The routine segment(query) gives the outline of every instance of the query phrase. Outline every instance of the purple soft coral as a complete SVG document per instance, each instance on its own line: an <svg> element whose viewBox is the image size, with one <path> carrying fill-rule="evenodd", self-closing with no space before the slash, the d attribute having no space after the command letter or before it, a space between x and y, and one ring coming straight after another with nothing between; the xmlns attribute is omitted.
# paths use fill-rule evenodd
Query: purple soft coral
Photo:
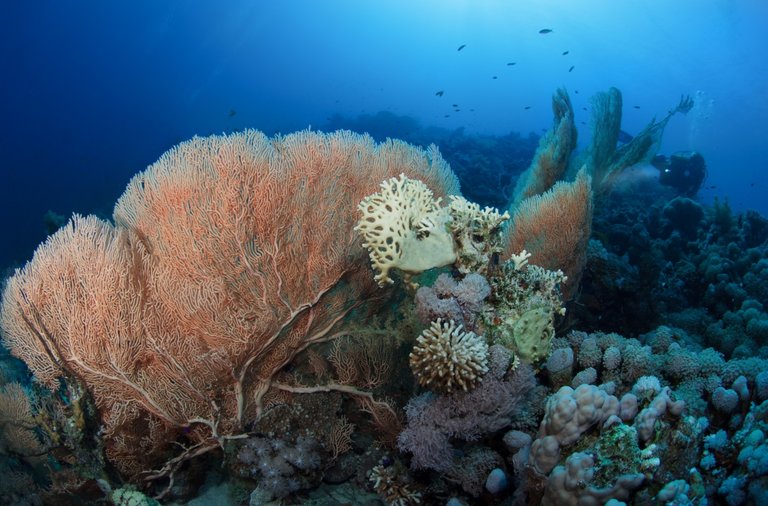
<svg viewBox="0 0 768 506"><path fill-rule="evenodd" d="M531 366L522 363L506 375L511 355L503 346L495 345L489 348L489 371L478 386L472 390L439 396L428 393L413 398L406 407L408 423L398 439L398 445L401 450L412 454L411 468L428 468L440 471L446 471L452 464L452 451L449 440L455 438L470 441L504 428L510 424L513 412L520 407L529 392L536 384Z"/></svg>
<svg viewBox="0 0 768 506"><path fill-rule="evenodd" d="M427 324L440 318L446 321L452 320L458 324L462 324L466 330L474 330L476 316L481 310L485 299L490 295L491 291L489 283L482 275L475 273L470 274L458 282L449 275L444 273L437 278L432 287L421 287L417 292L415 301L417 314L423 323Z"/></svg>

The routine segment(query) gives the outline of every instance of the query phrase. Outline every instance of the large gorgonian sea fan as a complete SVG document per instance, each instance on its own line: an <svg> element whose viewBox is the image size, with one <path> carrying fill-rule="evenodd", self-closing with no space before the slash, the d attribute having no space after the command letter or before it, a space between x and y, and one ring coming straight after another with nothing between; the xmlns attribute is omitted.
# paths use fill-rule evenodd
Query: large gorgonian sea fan
<svg viewBox="0 0 768 506"><path fill-rule="evenodd" d="M187 457L202 453L243 432L243 427L263 412L263 397L274 386L273 377L307 347L342 335L347 315L378 294L365 252L353 228L358 218L357 204L383 180L401 174L424 181L438 197L458 192L458 181L433 146L426 151L395 140L376 145L370 137L343 131L329 134L307 131L271 138L253 129L237 134L192 139L171 149L149 168L133 178L114 209L114 225L92 216L75 218L38 248L33 259L10 279L4 291L0 317L5 342L16 356L25 361L40 382L55 389L61 377L76 379L91 392L99 409L108 458L126 475L134 479L148 469L174 470L161 464L172 455L169 444L183 434L190 444Z"/></svg>

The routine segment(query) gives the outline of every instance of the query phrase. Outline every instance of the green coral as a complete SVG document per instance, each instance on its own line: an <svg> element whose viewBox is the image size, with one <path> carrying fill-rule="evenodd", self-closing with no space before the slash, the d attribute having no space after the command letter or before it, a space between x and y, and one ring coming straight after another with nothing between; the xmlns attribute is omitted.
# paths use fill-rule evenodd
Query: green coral
<svg viewBox="0 0 768 506"><path fill-rule="evenodd" d="M604 487L616 482L618 477L627 474L638 474L643 472L641 453L637 442L638 438L636 428L620 423L615 425L602 434L592 447L592 451L595 457L595 473L593 483L599 487Z"/></svg>
<svg viewBox="0 0 768 506"><path fill-rule="evenodd" d="M545 360L551 351L551 341L555 334L554 324L555 316L565 314L559 285L566 279L561 271L550 271L517 259L511 259L499 267L489 280L493 291L490 302L492 310L483 315L484 325L493 344L501 344L514 352L520 359L529 363L536 363Z"/></svg>
<svg viewBox="0 0 768 506"><path fill-rule="evenodd" d="M551 350L551 340L554 335L553 316L550 310L545 307L537 307L524 312L519 317L506 319L496 326L494 334L494 344L501 344L514 352L521 359L529 363L536 363L546 358Z"/></svg>
<svg viewBox="0 0 768 506"><path fill-rule="evenodd" d="M110 498L115 505L120 506L160 506L160 503L156 500L145 495L139 491L129 487L125 487L116 490L111 493Z"/></svg>
<svg viewBox="0 0 768 506"><path fill-rule="evenodd" d="M514 333L517 352L521 359L533 362L537 362L546 358L551 351L551 341L554 336L553 315L550 309L545 307L539 307L527 311L521 315L519 319L514 323Z"/></svg>

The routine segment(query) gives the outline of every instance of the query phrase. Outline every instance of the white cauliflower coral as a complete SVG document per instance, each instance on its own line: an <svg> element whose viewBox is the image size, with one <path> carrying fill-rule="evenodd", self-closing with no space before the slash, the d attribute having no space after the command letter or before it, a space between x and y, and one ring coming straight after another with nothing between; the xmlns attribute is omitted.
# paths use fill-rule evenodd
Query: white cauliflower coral
<svg viewBox="0 0 768 506"><path fill-rule="evenodd" d="M435 199L431 190L421 181L407 178L403 173L397 178L392 178L381 183L381 191L364 198L358 206L363 215L355 228L364 238L363 246L368 249L373 268L377 271L375 279L380 286L394 283L388 273L393 268L397 268L408 274L416 274L432 268L453 264L456 260L452 236L448 226L451 218L447 208L440 208L440 199Z"/></svg>
<svg viewBox="0 0 768 506"><path fill-rule="evenodd" d="M493 254L500 253L503 249L501 242L501 224L510 219L510 215L506 211L502 214L495 209L490 207L481 208L478 204L469 201L460 196L450 195L449 211L451 216L449 227L454 238L458 258L457 267L464 274L474 272L484 274Z"/></svg>

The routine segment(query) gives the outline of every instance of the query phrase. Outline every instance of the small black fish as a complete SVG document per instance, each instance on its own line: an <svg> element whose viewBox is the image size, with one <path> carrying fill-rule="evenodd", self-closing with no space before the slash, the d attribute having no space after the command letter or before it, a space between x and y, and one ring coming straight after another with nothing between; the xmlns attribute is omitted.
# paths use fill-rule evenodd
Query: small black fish
<svg viewBox="0 0 768 506"><path fill-rule="evenodd" d="M753 183L750 183L750 187L754 187L755 186L755 182L751 182Z"/></svg>
<svg viewBox="0 0 768 506"><path fill-rule="evenodd" d="M456 108L459 107L458 104L452 104L452 107Z"/></svg>
<svg viewBox="0 0 768 506"><path fill-rule="evenodd" d="M569 54L569 50L567 50L563 52L562 55L567 55Z"/></svg>
<svg viewBox="0 0 768 506"><path fill-rule="evenodd" d="M582 121L581 123L582 125L586 125L586 122Z"/></svg>
<svg viewBox="0 0 768 506"><path fill-rule="evenodd" d="M714 185L710 185L712 186L708 186L707 189L715 189L718 187Z"/></svg>
<svg viewBox="0 0 768 506"><path fill-rule="evenodd" d="M572 72L572 71L575 67L575 65L572 65L569 69L568 71L569 73Z"/></svg>
<svg viewBox="0 0 768 506"><path fill-rule="evenodd" d="M636 109L640 109L640 107L641 106L637 105L632 106Z"/></svg>
<svg viewBox="0 0 768 506"><path fill-rule="evenodd" d="M574 93L577 94L579 93L578 90L574 90Z"/></svg>
<svg viewBox="0 0 768 506"><path fill-rule="evenodd" d="M528 110L532 107L530 106L526 106L525 105L524 110Z"/></svg>
<svg viewBox="0 0 768 506"><path fill-rule="evenodd" d="M551 29L546 28L539 30L538 34L548 34L554 31Z"/></svg>
<svg viewBox="0 0 768 506"><path fill-rule="evenodd" d="M516 65L516 62L509 62L508 61L507 66L512 66Z"/></svg>
<svg viewBox="0 0 768 506"><path fill-rule="evenodd" d="M492 79L497 79L497 76L493 76Z"/></svg>
<svg viewBox="0 0 768 506"><path fill-rule="evenodd" d="M454 109L454 112L460 112L460 109Z"/></svg>
<svg viewBox="0 0 768 506"><path fill-rule="evenodd" d="M475 111L472 107L472 109L470 109L470 112L474 112Z"/></svg>
<svg viewBox="0 0 768 506"><path fill-rule="evenodd" d="M445 118L449 118L450 116L450 114L445 114L444 116Z"/></svg>
<svg viewBox="0 0 768 506"><path fill-rule="evenodd" d="M229 113L228 114L229 117L232 117L236 115L236 111L234 109L230 109Z"/></svg>
<svg viewBox="0 0 768 506"><path fill-rule="evenodd" d="M462 49L466 47L466 44L463 44L458 47L457 51L461 51Z"/></svg>
<svg viewBox="0 0 768 506"><path fill-rule="evenodd" d="M586 108L588 107L586 107L581 108L585 111L589 110Z"/></svg>
<svg viewBox="0 0 768 506"><path fill-rule="evenodd" d="M439 97L442 97L444 95L444 91L442 90L439 91L434 94Z"/></svg>

